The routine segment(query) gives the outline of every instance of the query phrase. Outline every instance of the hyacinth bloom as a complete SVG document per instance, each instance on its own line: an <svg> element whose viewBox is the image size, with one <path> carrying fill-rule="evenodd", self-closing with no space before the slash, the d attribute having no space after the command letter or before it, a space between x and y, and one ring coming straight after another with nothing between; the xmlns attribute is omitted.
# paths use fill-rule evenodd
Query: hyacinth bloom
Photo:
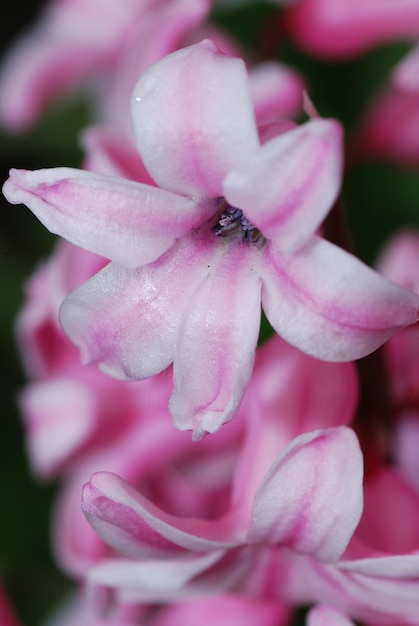
<svg viewBox="0 0 419 626"><path fill-rule="evenodd" d="M55 500L53 523L53 543L55 557L64 572L79 579L85 577L89 568L110 554L110 549L92 529L87 522L80 508L80 499L82 487L91 474L105 468L116 473L154 497L158 504L174 513L201 516L219 514L225 504L231 470L237 456L242 438L243 425L239 419L223 432L223 438L205 438L198 446L188 435L173 428L167 408L167 386L170 379L168 375L147 380L144 388L138 390L136 406L130 406L129 413L122 403L119 413L115 410L113 425L113 438L101 439L99 432L66 471L62 485ZM124 391L123 384L118 395L114 393L113 402L117 403ZM102 411L102 422L106 420L106 412ZM123 426L118 431L118 416ZM99 392L93 388L92 394Z"/></svg>
<svg viewBox="0 0 419 626"><path fill-rule="evenodd" d="M397 468L383 465L364 478L362 515L358 523L353 516L355 504L355 474L360 468L354 437L345 425L337 426L339 419L350 421L356 397L345 385L350 378L350 369L339 369L353 364L317 363L287 346L280 360L279 338L261 348L263 360L257 367L241 409L246 421L246 432L232 479L231 502L224 515L206 518L175 515L152 502L116 475L103 472L95 473L84 489L82 504L92 526L122 557L103 560L90 570L87 579L97 594L103 588L113 592L111 598L115 606L152 601L172 601L233 589L251 597L272 598L293 604L322 603L331 607L314 610L345 625L356 619L382 625L415 624L419 608L419 537L418 533L419 495ZM328 441L319 456L324 472L320 477L314 455L309 459L309 469L303 470L307 443L314 452L324 435ZM328 429L309 433L305 430L325 422L325 416L328 420ZM311 492L309 497L298 488L300 478ZM349 475L340 474L346 463L344 450L348 453ZM281 387L274 392L273 377L281 381ZM307 479L314 475L315 486L307 486ZM304 510L305 524L297 522ZM298 431L306 433L292 440ZM335 478L339 495L333 489ZM292 368L292 358L298 359ZM209 441L224 433L224 429ZM339 522L334 516L339 511Z"/></svg>
<svg viewBox="0 0 419 626"><path fill-rule="evenodd" d="M265 547L283 543L299 551L316 553L320 558L333 559L343 550L357 522L361 509L362 458L354 435L347 426L353 416L357 399L356 375L353 363L335 363L319 362L305 355L274 336L258 350L254 374L240 410L239 418L212 437L192 444L183 462L179 460L170 466L187 468L188 484L173 483L172 470L161 473L158 494L166 494L166 500L144 497L151 492L146 482L139 486L141 494L119 476L105 472L95 473L84 489L83 507L92 525L109 545L123 555L101 560L86 575L95 589L103 585L114 590L116 603L152 601L157 598L174 600L227 589L234 585L253 568L259 557L263 558ZM224 443L231 429L246 428L240 440L231 439L226 449ZM227 449L234 451L234 463L227 472L224 460ZM200 511L190 506L203 498L209 504ZM229 497L220 497L224 490L226 477ZM199 571L203 577L200 582L193 580ZM306 480L311 475L316 486ZM202 453L212 450L210 457Z"/></svg>
<svg viewBox="0 0 419 626"><path fill-rule="evenodd" d="M27 450L32 470L38 479L49 479L80 465L85 467L92 450L105 448L110 440L114 442L125 437L126 430L141 422L146 413L144 402L152 394L162 398L162 404L152 410L160 416L167 396L170 373L158 380L154 380L148 385L135 385L121 381L112 381L93 366L85 367L80 364L78 351L62 331L58 318L59 305L68 293L93 275L106 264L106 259L60 239L47 260L37 267L25 286L25 298L16 320L16 336L22 362L29 380L19 394L19 405L25 429ZM84 167L92 171L127 178L154 185L129 137L108 127L96 126L86 130L82 137L85 154ZM298 103L297 93L302 89L301 82L294 73L275 63L257 65L249 74L257 121L269 121L273 112L285 114ZM60 561L66 570L79 571L78 559L68 557L70 549L61 549L63 543L60 538L57 542ZM86 480L84 475L74 487L75 498L79 497L80 486ZM156 430L162 436L162 423L168 418L165 414ZM116 109L115 126L124 113ZM67 528L66 520L72 516L65 510L63 526ZM70 522L67 532L69 537L76 526ZM95 469L90 466L86 471L88 476Z"/></svg>
<svg viewBox="0 0 419 626"><path fill-rule="evenodd" d="M366 478L364 486L364 508L360 523L342 559L336 564L321 563L312 558L284 552L271 555L271 575L281 586L282 597L293 603L321 602L336 607L355 620L380 625L406 624L410 626L416 624L419 608L419 537L417 521L419 510L419 495L404 478L398 469L382 466L376 473ZM287 575L286 579L282 574L285 568Z"/></svg>
<svg viewBox="0 0 419 626"><path fill-rule="evenodd" d="M348 58L365 52L373 47L389 41L404 39L413 40L417 39L419 32L419 6L416 0L400 0L396 1L380 0L296 0L285 12L284 19L288 32L303 48L310 52L326 58L341 59Z"/></svg>
<svg viewBox="0 0 419 626"><path fill-rule="evenodd" d="M310 554L323 561L336 561L343 553L358 522L362 509L362 458L355 435L344 426L301 434L286 447L256 485L253 473L262 461L254 454L253 467L238 465L241 476L237 483L242 499L238 500L236 492L226 515L213 520L179 517L167 514L150 502L115 474L101 472L93 475L83 490L82 506L90 522L105 540L127 558L104 561L91 569L88 579L92 585L114 589L116 602L121 604L145 601L192 597L200 592L206 594L240 586L243 579L254 574L258 559L275 546L282 546L301 554ZM248 489L242 482L247 473L249 478ZM248 462L251 454L246 447Z"/></svg>
<svg viewBox="0 0 419 626"><path fill-rule="evenodd" d="M341 182L342 130L335 120L313 119L260 144L244 61L221 54L213 43L207 40L169 55L150 68L139 81L133 97L133 119L140 156L157 187L69 168L56 168L31 172L13 170L3 189L10 203L26 203L49 229L80 246L110 259L111 263L66 298L61 309L61 323L72 341L80 348L83 362L96 362L104 372L120 378L143 379L165 369L173 362L175 387L169 403L177 428L193 430L196 439L216 430L236 413L252 371L260 321L260 302L272 327L287 341L317 358L328 360L351 360L368 354L400 330L418 319L418 296L387 281L352 256L315 234L338 194Z"/></svg>
<svg viewBox="0 0 419 626"><path fill-rule="evenodd" d="M83 457L79 454L77 464L67 475L55 508L54 525L55 554L64 570L78 577L85 577L89 567L112 553L93 531L84 517L79 505L82 486L93 473L106 469L115 473L153 499L153 503L171 514L207 519L218 518L225 513L231 493L232 475L240 457L242 487L236 487L236 500L242 500L242 490L250 491L249 470L252 466L253 484L257 484L281 449L302 432L326 426L347 425L352 418L357 400L357 380L353 363L337 363L319 362L293 348L274 335L257 353L254 373L237 419L215 435L194 443L186 434L172 428L165 405L164 386L170 379L166 376L161 380L153 378L142 394L143 406L138 402L134 419L118 433L115 427L113 440L96 437L93 445L87 448ZM245 456L243 446L244 436L247 442ZM296 396L294 388L301 392Z"/></svg>

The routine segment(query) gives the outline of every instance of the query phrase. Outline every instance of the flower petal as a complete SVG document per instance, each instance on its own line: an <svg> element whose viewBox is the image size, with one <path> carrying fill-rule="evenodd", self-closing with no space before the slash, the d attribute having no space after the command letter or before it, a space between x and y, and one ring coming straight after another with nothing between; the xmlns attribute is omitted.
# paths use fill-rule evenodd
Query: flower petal
<svg viewBox="0 0 419 626"><path fill-rule="evenodd" d="M137 138L138 148L146 166L153 178L161 187L184 195L218 197L222 196L222 182L229 169L234 165L239 164L258 148L259 144L245 65L242 59L224 56L212 41L205 40L200 43L181 49L154 64L141 78L134 92L132 105L134 126Z"/></svg>
<svg viewBox="0 0 419 626"><path fill-rule="evenodd" d="M416 579L416 583L419 576L419 550L413 553L387 556L381 556L368 558L364 558L357 560L342 560L339 564L339 569L343 571L353 572L371 577L376 577L379 579L399 579L400 583L403 580Z"/></svg>
<svg viewBox="0 0 419 626"><path fill-rule="evenodd" d="M207 278L194 293L189 302L182 321L174 359L174 390L168 405L176 426L182 430L193 429L193 440L199 440L208 432L214 432L233 417L237 411L251 375L259 332L261 307L260 300L261 281L259 277L260 251L241 242L224 244L220 241L220 247L224 248L223 253L216 249Z"/></svg>
<svg viewBox="0 0 419 626"><path fill-rule="evenodd" d="M402 90L417 92L419 91L419 46L417 43L408 54L397 64L392 73L391 81L393 85Z"/></svg>
<svg viewBox="0 0 419 626"><path fill-rule="evenodd" d="M313 554L318 560L336 561L344 551L359 521L362 512L363 498L362 490L363 460L357 438L351 429L342 426L334 428L320 430L301 435L290 444L272 466L257 490L254 501L252 526L248 534L248 543L259 543L282 544L304 554Z"/></svg>
<svg viewBox="0 0 419 626"><path fill-rule="evenodd" d="M161 610L152 626L175 626L176 624L184 626L194 626L202 620L202 615L205 615L205 626L254 626L258 624L265 626L285 626L289 621L292 609L286 605L276 601L249 597L243 594L236 594L230 593L172 604Z"/></svg>
<svg viewBox="0 0 419 626"><path fill-rule="evenodd" d="M59 235L77 245L127 266L132 267L152 262L168 249L178 237L206 221L213 213L212 203L198 202L151 186L71 168L54 168L34 171L12 170L3 188L4 195L13 204L25 203L50 231Z"/></svg>
<svg viewBox="0 0 419 626"><path fill-rule="evenodd" d="M148 0L139 2L135 0L136 8L144 13L131 22L129 35L124 37L123 49L118 61L117 71L113 73L112 93L107 93L101 104L104 109L104 117L111 121L112 126L123 129L123 134L132 137L132 124L130 112L130 102L133 91L139 78L153 63L185 45L185 41L192 42L191 36L197 41L195 34L204 21L211 8L211 0L173 0L169 2L158 0Z"/></svg>
<svg viewBox="0 0 419 626"><path fill-rule="evenodd" d="M419 91L402 91L389 87L378 92L377 96L371 100L363 114L353 135L350 140L350 148L355 162L373 158L376 160L409 166L417 167L419 162L419 148L417 139L418 123Z"/></svg>
<svg viewBox="0 0 419 626"><path fill-rule="evenodd" d="M19 396L19 403L24 420L27 434L27 446L32 467L38 477L45 479L50 478L60 470L63 464L86 442L96 426L98 417L98 400L92 392L88 384L84 384L69 377L58 377L32 383L27 386Z"/></svg>
<svg viewBox="0 0 419 626"><path fill-rule="evenodd" d="M80 349L83 362L97 362L103 371L117 378L142 379L164 370L172 362L182 313L193 292L205 276L209 251L202 240L183 237L171 250L153 263L136 270L129 270L112 262L91 279L75 290L64 300L60 312L60 320L65 332Z"/></svg>
<svg viewBox="0 0 419 626"><path fill-rule="evenodd" d="M169 594L182 589L190 580L209 569L221 559L223 551L219 551L203 554L191 554L185 555L180 558L168 558L161 560L132 561L131 559L105 560L89 569L88 581L89 585L102 585L112 588L121 588L122 597L131 591L135 597L136 601L151 601L153 594L163 594L164 599Z"/></svg>
<svg viewBox="0 0 419 626"><path fill-rule="evenodd" d="M418 453L419 445L419 414L415 411L411 413L404 413L398 416L398 420L394 436L394 454L397 465L410 483L416 490L419 494L419 457Z"/></svg>
<svg viewBox="0 0 419 626"><path fill-rule="evenodd" d="M403 2L394 2L387 0L348 0L344 1L328 0L300 0L293 3L286 12L284 25L288 33L304 50L322 57L337 60L361 54L372 48L389 41L417 37L419 29L419 7L416 0L403 0Z"/></svg>
<svg viewBox="0 0 419 626"><path fill-rule="evenodd" d="M354 626L354 623L347 618L344 614L331 607L324 605L317 605L308 612L306 626Z"/></svg>
<svg viewBox="0 0 419 626"><path fill-rule="evenodd" d="M15 131L25 130L37 120L45 106L66 92L70 91L87 76L113 61L118 48L126 39L127 28L142 14L136 1L125 2L123 7L115 0L105 3L100 0L86 1L47 2L36 24L16 40L7 53L2 64L0 92L0 117L2 124Z"/></svg>
<svg viewBox="0 0 419 626"><path fill-rule="evenodd" d="M417 230L405 228L407 229L400 229L393 234L386 243L376 261L375 265L379 272L392 281L419 294L419 273L417 268L419 267L419 233Z"/></svg>
<svg viewBox="0 0 419 626"><path fill-rule="evenodd" d="M314 357L331 361L341 361L358 359L372 352L403 328L418 321L419 296L388 281L355 257L327 241L314 236L309 243L295 254L288 256L281 255L273 244L268 242L264 249L262 305L272 326L288 342Z"/></svg>
<svg viewBox="0 0 419 626"><path fill-rule="evenodd" d="M341 183L342 155L342 131L340 125L332 120L314 119L265 143L260 150L245 162L241 167L237 167L228 174L224 186L224 194L229 203L233 206L239 207L254 226L261 230L265 237L275 240L281 250L290 252L301 246L317 229L330 209L337 196Z"/></svg>
<svg viewBox="0 0 419 626"><path fill-rule="evenodd" d="M118 129L97 125L86 128L81 135L80 141L85 155L83 165L83 169L109 176L115 176L140 182L144 184L155 186L155 183L145 168L134 143L128 142Z"/></svg>
<svg viewBox="0 0 419 626"><path fill-rule="evenodd" d="M20 621L17 616L11 603L10 603L8 595L7 596L2 581L0 588L0 622L5 626L20 626Z"/></svg>
<svg viewBox="0 0 419 626"><path fill-rule="evenodd" d="M303 91L305 87L305 81L302 76L293 69L284 64L273 61L259 62L249 70L249 75L251 94L254 105L258 126L276 121L288 116L293 115L300 111L303 103Z"/></svg>
<svg viewBox="0 0 419 626"><path fill-rule="evenodd" d="M115 474L108 472L97 472L83 488L82 508L91 525L104 541L123 554L138 558L151 557L165 558L175 555L185 555L185 549L194 552L215 551L234 546L235 542L231 540L229 524L224 524L219 520L215 522L200 519L175 517L166 513L157 507L135 490L131 485Z"/></svg>
<svg viewBox="0 0 419 626"><path fill-rule="evenodd" d="M258 347L253 373L240 412L239 421L246 419L246 432L235 467L234 480L231 497L232 505L243 511L243 520L247 523L257 488L281 451L294 439L302 433L324 428L347 425L353 420L358 403L358 375L354 362L337 363L315 360L289 345L276 334Z"/></svg>

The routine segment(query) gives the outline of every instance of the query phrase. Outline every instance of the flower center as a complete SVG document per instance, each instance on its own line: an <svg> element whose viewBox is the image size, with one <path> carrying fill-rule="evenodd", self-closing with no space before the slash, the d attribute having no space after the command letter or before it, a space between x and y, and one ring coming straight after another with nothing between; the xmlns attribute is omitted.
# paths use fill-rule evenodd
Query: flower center
<svg viewBox="0 0 419 626"><path fill-rule="evenodd" d="M257 244L259 247L264 245L266 240L260 231L252 225L250 221L246 218L241 209L231 206L223 198L222 203L222 212L217 223L213 228L213 230L216 236L224 237L239 236L244 243Z"/></svg>

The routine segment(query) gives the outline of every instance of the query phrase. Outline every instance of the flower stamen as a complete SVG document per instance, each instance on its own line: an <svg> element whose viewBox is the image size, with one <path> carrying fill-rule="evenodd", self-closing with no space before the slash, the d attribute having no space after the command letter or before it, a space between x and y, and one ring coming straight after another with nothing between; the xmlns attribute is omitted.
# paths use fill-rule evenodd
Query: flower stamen
<svg viewBox="0 0 419 626"><path fill-rule="evenodd" d="M213 230L216 236L226 237L238 234L244 243L258 244L259 246L264 245L266 239L258 229L253 226L243 213L241 209L232 206L223 201L223 210L216 225L214 226Z"/></svg>

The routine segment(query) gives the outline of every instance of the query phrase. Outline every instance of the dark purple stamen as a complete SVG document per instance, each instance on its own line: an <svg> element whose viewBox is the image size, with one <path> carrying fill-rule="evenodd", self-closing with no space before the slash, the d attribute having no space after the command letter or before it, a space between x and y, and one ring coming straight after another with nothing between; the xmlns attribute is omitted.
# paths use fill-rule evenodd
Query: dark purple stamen
<svg viewBox="0 0 419 626"><path fill-rule="evenodd" d="M265 239L258 229L254 227L244 215L241 209L229 205L223 201L224 209L220 216L217 224L213 229L216 236L220 236L224 237L236 234L240 236L242 241L248 243L261 244L265 243Z"/></svg>

